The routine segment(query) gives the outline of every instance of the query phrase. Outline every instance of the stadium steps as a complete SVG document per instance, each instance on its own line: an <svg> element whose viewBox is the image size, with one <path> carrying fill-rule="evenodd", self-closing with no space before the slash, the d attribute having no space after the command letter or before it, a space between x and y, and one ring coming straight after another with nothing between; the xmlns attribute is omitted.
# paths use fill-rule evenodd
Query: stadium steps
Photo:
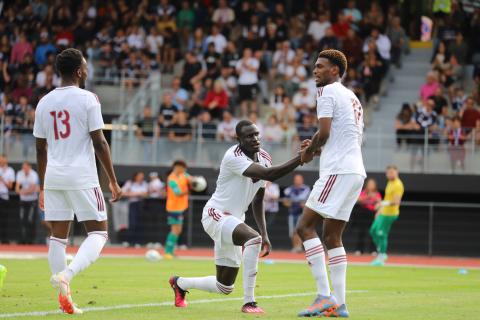
<svg viewBox="0 0 480 320"><path fill-rule="evenodd" d="M131 98L135 95L136 89L134 89L131 93L127 91L123 92L121 86L105 85L95 85L94 89L93 91L99 96L102 106L102 113L106 115L120 115L124 111L122 108L122 98L123 100L123 106L125 106L129 103Z"/></svg>

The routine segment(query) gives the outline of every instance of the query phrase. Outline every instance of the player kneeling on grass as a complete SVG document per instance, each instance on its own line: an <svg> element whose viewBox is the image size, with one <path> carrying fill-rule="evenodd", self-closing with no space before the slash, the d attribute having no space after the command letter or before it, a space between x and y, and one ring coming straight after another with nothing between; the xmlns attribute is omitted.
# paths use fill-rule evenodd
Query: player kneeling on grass
<svg viewBox="0 0 480 320"><path fill-rule="evenodd" d="M241 311L247 313L264 313L255 301L254 292L258 267L259 254L263 250L262 257L267 256L272 248L267 234L263 204L266 181L273 181L287 174L303 163L299 155L282 165L272 166L271 156L260 147L258 127L250 121L242 120L236 125L236 133L239 144L228 149L221 163L220 170L216 185L216 190L204 208L202 218L202 224L205 230L214 241L216 276L189 278L174 276L170 278L169 282L175 293L175 307L187 307L185 296L187 290L194 289L223 294L230 294L233 290L236 277L243 257L243 272L244 304ZM246 210L251 202L253 212L260 234L244 223ZM311 141L307 140L302 143L302 148L306 147ZM242 258L242 245L244 249Z"/></svg>
<svg viewBox="0 0 480 320"><path fill-rule="evenodd" d="M107 231L107 216L104 199L99 184L95 160L95 152L108 176L110 189L112 193L112 202L121 198L121 190L116 179L110 155L110 150L102 130L104 125L101 112L101 106L95 94L83 89L88 72L87 64L80 51L71 48L63 51L56 58L56 67L61 76L61 86L50 92L40 100L35 112L34 135L36 139L37 161L40 184L39 206L45 213L45 220L51 223L51 235L49 243L48 260L52 272L51 283L58 290L60 307L66 314L83 313L73 303L69 284L73 277L86 268L97 259L108 238ZM78 221L83 222L88 235L70 264L66 266L66 245L71 222L75 214Z"/></svg>

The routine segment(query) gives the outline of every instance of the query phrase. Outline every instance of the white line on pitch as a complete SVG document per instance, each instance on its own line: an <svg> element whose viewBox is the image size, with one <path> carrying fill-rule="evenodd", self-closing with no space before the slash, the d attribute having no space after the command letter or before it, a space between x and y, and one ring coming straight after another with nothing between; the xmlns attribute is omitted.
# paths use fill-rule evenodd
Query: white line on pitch
<svg viewBox="0 0 480 320"><path fill-rule="evenodd" d="M170 306L174 304L170 301L166 302L153 303L139 304L126 304L109 306L91 307L86 307L82 309L85 312L94 312L116 310L123 309L127 309L151 307L155 307ZM31 317L52 315L62 313L58 310L53 311L38 311L19 313L0 314L0 318L7 318L24 317L29 316ZM307 292L303 293L297 293L278 295L258 296L257 299L274 299L294 297L312 296L316 294L315 292ZM189 304L205 304L219 302L232 301L236 301L243 300L243 297L236 298L223 298L209 299L193 300L189 301ZM369 292L366 290L348 290L347 293L364 293Z"/></svg>

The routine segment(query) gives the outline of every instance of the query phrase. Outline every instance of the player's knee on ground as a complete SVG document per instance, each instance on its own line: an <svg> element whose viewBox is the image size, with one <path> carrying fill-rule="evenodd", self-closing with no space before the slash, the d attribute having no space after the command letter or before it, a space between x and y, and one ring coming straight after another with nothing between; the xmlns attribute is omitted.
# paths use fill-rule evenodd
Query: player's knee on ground
<svg viewBox="0 0 480 320"><path fill-rule="evenodd" d="M234 285L232 285L228 286L223 284L218 281L216 283L219 293L223 294L228 295L233 292L234 288Z"/></svg>

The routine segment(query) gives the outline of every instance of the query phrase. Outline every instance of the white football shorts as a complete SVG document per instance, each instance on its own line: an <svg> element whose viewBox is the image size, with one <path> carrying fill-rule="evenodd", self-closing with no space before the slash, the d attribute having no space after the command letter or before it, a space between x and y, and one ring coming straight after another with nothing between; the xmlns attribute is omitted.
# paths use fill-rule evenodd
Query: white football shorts
<svg viewBox="0 0 480 320"><path fill-rule="evenodd" d="M45 221L72 221L75 215L78 221L90 221L88 220L102 221L107 220L107 214L104 197L100 187L81 190L45 190L44 194L45 214Z"/></svg>
<svg viewBox="0 0 480 320"><path fill-rule="evenodd" d="M321 177L315 184L305 205L325 218L338 220L349 221L352 209L357 201L362 189L365 177L357 174L339 174L337 175L329 175Z"/></svg>
<svg viewBox="0 0 480 320"><path fill-rule="evenodd" d="M215 265L224 266L236 268L240 267L242 259L242 247L234 245L232 236L234 230L238 225L243 223L243 221L236 217L230 214L211 207L204 207L202 217L202 224L206 232L212 239L214 243Z"/></svg>

